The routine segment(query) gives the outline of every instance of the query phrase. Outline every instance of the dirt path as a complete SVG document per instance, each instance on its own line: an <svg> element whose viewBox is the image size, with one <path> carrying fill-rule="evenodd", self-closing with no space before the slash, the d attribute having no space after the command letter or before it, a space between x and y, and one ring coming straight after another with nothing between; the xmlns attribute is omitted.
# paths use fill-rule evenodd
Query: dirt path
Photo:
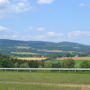
<svg viewBox="0 0 90 90"><path fill-rule="evenodd" d="M44 83L34 82L30 83L32 82L20 82L12 81L14 82L10 81L12 82L8 81L0 81L0 83L9 84L16 84L20 85L18 84L31 85L37 85L48 86L52 86L65 87L77 87L82 88L82 87L86 88L90 88L90 85L78 84L60 84L48 83Z"/></svg>

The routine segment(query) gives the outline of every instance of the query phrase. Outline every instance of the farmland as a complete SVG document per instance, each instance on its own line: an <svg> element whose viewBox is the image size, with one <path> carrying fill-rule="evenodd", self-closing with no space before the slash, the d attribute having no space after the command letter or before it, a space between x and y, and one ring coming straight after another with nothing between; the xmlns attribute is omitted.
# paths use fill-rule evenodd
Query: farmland
<svg viewBox="0 0 90 90"><path fill-rule="evenodd" d="M60 58L57 58L57 60L62 60L67 59L80 60L90 60L90 57L64 57Z"/></svg>
<svg viewBox="0 0 90 90"><path fill-rule="evenodd" d="M71 72L65 73L67 72L10 72L6 71L8 72L2 72L1 70L0 75L0 90L81 90L79 89L83 87L84 88L86 89L84 90L90 90L90 73L88 72L76 72L78 73Z"/></svg>
<svg viewBox="0 0 90 90"><path fill-rule="evenodd" d="M48 52L57 52L55 53L61 52L65 52L62 50L53 50L41 49L43 50L38 49L37 51L41 51Z"/></svg>
<svg viewBox="0 0 90 90"><path fill-rule="evenodd" d="M11 54L15 54L24 55L30 55L28 54L33 55L37 55L39 53L35 53L27 52L11 52Z"/></svg>
<svg viewBox="0 0 90 90"><path fill-rule="evenodd" d="M30 49L32 47L28 46L16 46L17 49Z"/></svg>
<svg viewBox="0 0 90 90"><path fill-rule="evenodd" d="M59 60L72 59L76 61L89 60L90 60L90 57L63 57L61 58L56 58L56 60L61 61ZM46 60L48 58L44 57L17 57L17 59L22 60Z"/></svg>
<svg viewBox="0 0 90 90"><path fill-rule="evenodd" d="M45 60L47 58L39 57L17 57L17 59L22 60Z"/></svg>

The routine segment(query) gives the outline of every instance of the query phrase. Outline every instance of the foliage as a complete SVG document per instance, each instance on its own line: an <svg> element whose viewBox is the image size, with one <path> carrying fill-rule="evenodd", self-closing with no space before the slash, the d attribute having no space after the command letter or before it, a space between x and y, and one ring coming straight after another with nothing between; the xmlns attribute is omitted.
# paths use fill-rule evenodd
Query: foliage
<svg viewBox="0 0 90 90"><path fill-rule="evenodd" d="M75 65L75 61L72 59L67 59L63 61L62 64L62 68L74 68Z"/></svg>
<svg viewBox="0 0 90 90"><path fill-rule="evenodd" d="M83 68L90 68L90 61L84 61L80 63L80 67Z"/></svg>
<svg viewBox="0 0 90 90"><path fill-rule="evenodd" d="M32 61L34 60L30 61L29 60L28 64L30 68L38 68L40 64L40 62L38 61Z"/></svg>
<svg viewBox="0 0 90 90"><path fill-rule="evenodd" d="M20 65L20 68L29 68L29 67L28 63L24 63Z"/></svg>
<svg viewBox="0 0 90 90"><path fill-rule="evenodd" d="M52 63L52 68L61 68L61 66L60 62L56 62L58 63Z"/></svg>
<svg viewBox="0 0 90 90"><path fill-rule="evenodd" d="M40 62L38 61L32 61L22 60L18 60L8 56L2 55L0 55L0 67L1 67L5 68L3 67L8 68L14 68L14 67L18 68L22 67L23 68L30 68L28 67L33 68L38 68L40 64Z"/></svg>
<svg viewBox="0 0 90 90"><path fill-rule="evenodd" d="M7 56L3 55L0 54L0 68L72 68L77 67L86 68L90 68L90 61L84 60L86 61L76 60L76 61L72 59L62 60L64 61L60 60L62 61L55 60L49 59L51 60L37 61L31 60L33 61L25 60L18 60L12 57Z"/></svg>
<svg viewBox="0 0 90 90"><path fill-rule="evenodd" d="M6 67L7 68L14 67L14 60L10 57L4 55L0 55L0 67Z"/></svg>
<svg viewBox="0 0 90 90"><path fill-rule="evenodd" d="M52 68L52 64L51 61L46 61L44 64L44 68Z"/></svg>

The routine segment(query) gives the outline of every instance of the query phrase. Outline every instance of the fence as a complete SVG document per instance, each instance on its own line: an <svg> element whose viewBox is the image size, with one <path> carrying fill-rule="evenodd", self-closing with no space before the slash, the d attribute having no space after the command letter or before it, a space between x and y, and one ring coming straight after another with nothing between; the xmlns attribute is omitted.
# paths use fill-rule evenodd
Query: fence
<svg viewBox="0 0 90 90"><path fill-rule="evenodd" d="M11 71L90 71L90 68L0 68L0 70Z"/></svg>

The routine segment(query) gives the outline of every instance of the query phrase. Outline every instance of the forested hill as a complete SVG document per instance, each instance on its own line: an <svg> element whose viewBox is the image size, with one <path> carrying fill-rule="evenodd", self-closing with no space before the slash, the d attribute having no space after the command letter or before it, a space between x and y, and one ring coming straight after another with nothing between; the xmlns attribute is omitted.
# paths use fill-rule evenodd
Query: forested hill
<svg viewBox="0 0 90 90"><path fill-rule="evenodd" d="M89 45L85 45L71 42L61 42L57 43L51 42L37 41L24 41L14 40L0 39L0 52L1 54L12 55L18 56L20 55L24 56L28 55L26 56L33 55L37 55L35 56L40 55L44 55L55 54L70 53L90 53L90 47Z"/></svg>

